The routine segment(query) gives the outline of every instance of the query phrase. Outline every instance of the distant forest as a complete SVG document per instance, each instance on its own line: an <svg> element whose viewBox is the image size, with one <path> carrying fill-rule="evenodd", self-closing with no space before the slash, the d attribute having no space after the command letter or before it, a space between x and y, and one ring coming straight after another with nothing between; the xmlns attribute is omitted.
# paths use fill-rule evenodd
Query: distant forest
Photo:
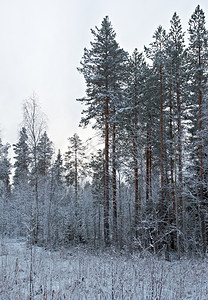
<svg viewBox="0 0 208 300"><path fill-rule="evenodd" d="M187 31L188 45L184 42L184 34L179 16L174 12L168 32L160 25L153 34L152 42L140 54L136 48L131 55L121 48L116 40L116 34L108 17L104 18L100 26L91 30L92 38L89 49L85 49L78 71L84 76L86 87L85 97L77 99L84 107L80 124L84 127L91 124L102 142L103 148L87 156L87 150L85 144L76 133L68 139L68 150L64 153L54 153L53 143L47 136L46 121L35 96L25 101L23 111L23 126L20 131L17 143L13 145L5 144L0 139L0 234L2 238L6 236L26 239L33 244L55 249L81 243L97 248L114 247L123 251L137 251L163 254L169 260L172 254L179 259L184 255L206 255L208 240L208 48L208 32L205 25L205 16L203 10L198 5L190 18ZM14 148L14 164L12 165L8 155L9 146Z"/></svg>

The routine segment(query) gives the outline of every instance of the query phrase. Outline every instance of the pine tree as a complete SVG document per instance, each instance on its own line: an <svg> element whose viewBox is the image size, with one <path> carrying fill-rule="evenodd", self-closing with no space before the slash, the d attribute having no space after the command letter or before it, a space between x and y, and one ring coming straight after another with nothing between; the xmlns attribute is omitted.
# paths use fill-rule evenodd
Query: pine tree
<svg viewBox="0 0 208 300"><path fill-rule="evenodd" d="M164 74L165 58L164 51L165 49L166 33L162 26L159 26L157 30L155 32L153 36L153 41L150 45L150 48L146 48L146 53L148 57L152 60L153 64L153 70L158 80L158 85L156 88L155 92L159 99L160 111L160 166L161 188L161 200L163 203L164 199L164 145L164 103L165 99L164 98L165 94L164 83Z"/></svg>
<svg viewBox="0 0 208 300"><path fill-rule="evenodd" d="M46 239L46 246L50 246L54 247L60 244L64 237L65 227L65 221L67 220L68 206L69 206L68 199L66 200L65 196L64 175L64 169L62 155L59 149L56 158L50 169L47 173L48 182L48 186L47 193L48 193L47 200L48 204L46 208L47 210L47 223L46 228L47 226Z"/></svg>
<svg viewBox="0 0 208 300"><path fill-rule="evenodd" d="M29 166L30 162L30 158L29 151L27 143L28 137L26 131L26 130L23 126L19 134L19 141L18 143L13 145L14 149L15 157L13 158L17 161L15 161L14 166L15 169L13 178L14 182L14 186L16 186L19 184L24 184L28 183Z"/></svg>
<svg viewBox="0 0 208 300"><path fill-rule="evenodd" d="M146 86L148 68L145 61L142 52L140 54L136 48L129 60L128 69L128 81L127 93L128 95L126 103L125 101L126 108L124 108L124 113L122 113L123 118L124 122L124 126L127 131L127 139L130 143L128 149L130 149L127 155L132 157L133 162L134 184L134 196L135 218L135 227L138 223L139 209L139 179L140 167L139 167L143 150L142 142L143 138L143 132L142 127L144 127L145 118L144 113L145 106ZM140 189L142 188L140 185Z"/></svg>
<svg viewBox="0 0 208 300"><path fill-rule="evenodd" d="M101 224L102 223L101 218L101 213L103 209L104 205L103 199L104 185L104 151L100 150L99 150L95 153L91 154L91 155L89 163L89 175L90 175L92 179L91 188L93 198L93 202L94 214L93 213L94 221L94 238L98 238L99 244L102 239Z"/></svg>
<svg viewBox="0 0 208 300"><path fill-rule="evenodd" d="M8 143L4 145L0 137L0 229L1 239L8 233L11 225L8 221L8 217L10 216L11 212L8 213L9 204L10 188L10 177L11 167L10 160L8 157L9 144Z"/></svg>
<svg viewBox="0 0 208 300"><path fill-rule="evenodd" d="M91 30L94 40L91 44L91 49L85 49L83 58L81 63L82 67L78 70L84 75L87 87L86 91L87 97L78 100L84 103L88 108L82 112L87 116L82 119L81 123L87 125L92 118L96 121L94 127L101 129L104 135L105 145L105 159L104 202L104 233L106 246L110 241L110 224L109 220L110 198L110 177L109 173L110 131L110 125L112 122L112 116L114 115L116 107L116 103L120 101L122 97L123 73L127 54L121 49L115 39L116 35L112 27L108 17L105 17L102 22L100 30L96 26L95 30Z"/></svg>
<svg viewBox="0 0 208 300"><path fill-rule="evenodd" d="M41 137L37 146L37 163L38 173L43 176L46 176L50 167L51 167L51 161L53 153L53 148L52 143L49 139L47 135L46 130Z"/></svg>
<svg viewBox="0 0 208 300"><path fill-rule="evenodd" d="M198 4L196 8L189 21L189 44L188 53L190 72L191 87L192 109L192 115L198 115L194 120L193 118L192 133L194 138L198 149L197 160L197 164L199 165L198 176L199 187L198 190L198 194L200 205L201 234L202 236L202 249L205 254L206 248L205 207L204 183L204 175L203 162L205 159L205 153L203 147L203 132L205 129L203 125L203 121L204 113L202 110L205 101L207 101L207 78L208 44L208 33L205 26L205 16L203 11Z"/></svg>
<svg viewBox="0 0 208 300"><path fill-rule="evenodd" d="M150 98L158 105L159 109L157 116L159 121L154 120L153 124L157 127L157 122L159 127L154 129L158 132L158 140L160 140L160 150L158 151L160 163L160 199L158 205L158 215L159 219L156 220L157 224L157 234L161 235L165 232L167 225L167 208L168 204L167 198L169 193L167 192L166 187L168 185L167 180L167 159L166 146L165 139L166 141L165 130L165 114L166 92L165 64L166 60L165 51L165 45L167 37L165 30L160 25L155 32L153 36L153 42L151 43L149 48L145 48L146 53L147 57L152 60L152 78L154 86L153 92L154 96ZM157 243L157 247L160 247L165 241L161 243ZM162 237L158 238L162 241Z"/></svg>
<svg viewBox="0 0 208 300"><path fill-rule="evenodd" d="M32 194L31 191L31 186L29 186L30 168L30 164L31 160L30 153L28 145L28 138L27 133L25 127L22 127L19 133L19 139L17 143L13 145L14 153L15 153L14 160L15 160L14 167L14 172L13 181L14 189L12 190L13 202L13 217L10 223L14 225L13 231L19 236L27 236L28 232L28 228L30 227L31 203Z"/></svg>
<svg viewBox="0 0 208 300"><path fill-rule="evenodd" d="M3 194L8 195L10 191L10 179L11 167L10 160L8 157L8 151L10 147L10 146L8 143L4 145L3 146L2 141L0 137L0 188L1 194Z"/></svg>
<svg viewBox="0 0 208 300"><path fill-rule="evenodd" d="M68 139L70 143L69 147L68 145L68 150L65 154L65 164L66 176L65 174L67 184L70 185L74 185L75 197L76 203L78 200L78 189L80 176L84 174L85 166L84 159L85 161L85 152L86 148L79 137L78 134L75 133L73 136Z"/></svg>
<svg viewBox="0 0 208 300"><path fill-rule="evenodd" d="M59 186L63 185L64 179L64 169L62 156L60 150L59 148L57 156L52 168L53 170L53 174L54 180L57 186Z"/></svg>
<svg viewBox="0 0 208 300"><path fill-rule="evenodd" d="M167 138L170 142L167 145L167 150L169 154L170 174L170 178L172 210L169 214L170 223L176 223L177 231L177 245L178 257L180 257L180 250L179 233L184 231L184 215L183 192L182 145L182 122L184 115L187 91L185 84L186 84L187 76L185 68L186 64L186 60L184 39L184 35L179 17L175 12L170 22L171 26L166 43L166 70L165 68L167 84L167 106L169 110L169 126L167 126Z"/></svg>

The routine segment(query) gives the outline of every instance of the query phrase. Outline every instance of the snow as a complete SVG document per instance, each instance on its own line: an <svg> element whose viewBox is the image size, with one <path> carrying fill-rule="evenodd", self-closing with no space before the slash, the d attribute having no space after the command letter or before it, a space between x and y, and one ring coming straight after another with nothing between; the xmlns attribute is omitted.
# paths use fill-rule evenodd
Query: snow
<svg viewBox="0 0 208 300"><path fill-rule="evenodd" d="M192 299L197 300L208 299L208 259L184 259L180 261L175 261L169 262L149 254L142 258L139 253L131 255L114 253L111 249L107 252L95 251L81 247L73 247L69 249L62 248L60 251L51 251L35 246L31 248L23 241L8 239L1 242L0 251L0 299L3 300L9 299L13 300L18 299L23 300L30 299L49 299L88 300L105 299L126 300L131 299L135 300L154 299L174 300L181 299Z"/></svg>

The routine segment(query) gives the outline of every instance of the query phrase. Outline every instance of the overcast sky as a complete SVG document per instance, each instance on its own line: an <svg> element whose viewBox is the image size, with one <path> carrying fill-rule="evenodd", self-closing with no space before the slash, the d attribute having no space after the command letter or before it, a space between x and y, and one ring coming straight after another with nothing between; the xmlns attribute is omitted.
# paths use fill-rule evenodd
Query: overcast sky
<svg viewBox="0 0 208 300"><path fill-rule="evenodd" d="M90 29L100 25L103 18L108 14L117 35L117 40L122 48L131 54L136 47L143 52L143 46L149 44L152 40L152 36L157 27L161 24L167 31L174 12L178 13L182 21L184 32L187 28L188 20L198 4L203 8L208 21L208 0L196 1L190 0L58 0L0 0L0 123L1 137L4 143L8 142L12 144L17 142L18 134L22 120L22 107L24 100L36 93L43 112L48 116L48 135L55 145L56 149L60 148L65 152L68 138L77 132L84 141L91 132L78 128L81 115L82 105L75 100L85 95L85 85L82 75L78 73L77 68L83 54L84 47L88 48L92 37Z"/></svg>

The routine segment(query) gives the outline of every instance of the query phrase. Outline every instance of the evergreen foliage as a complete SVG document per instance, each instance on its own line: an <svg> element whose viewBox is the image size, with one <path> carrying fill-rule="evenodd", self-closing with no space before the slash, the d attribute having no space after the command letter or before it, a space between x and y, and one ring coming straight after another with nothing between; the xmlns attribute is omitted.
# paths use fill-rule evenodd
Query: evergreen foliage
<svg viewBox="0 0 208 300"><path fill-rule="evenodd" d="M179 260L182 255L191 253L205 255L208 241L208 112L208 91L207 86L208 62L208 34L205 24L205 16L203 10L197 6L189 21L189 46L184 43L184 34L179 17L175 12L170 22L170 28L167 32L159 25L153 36L153 40L142 54L136 48L131 56L119 46L111 23L108 17L104 17L100 28L96 27L91 31L93 39L89 48L84 50L79 71L84 77L86 85L86 96L79 100L85 107L82 113L81 125L86 126L91 123L103 144L103 148L87 156L85 144L76 133L69 139L69 145L63 159L59 149L55 159L53 145L47 135L45 118L34 96L24 103L24 127L20 130L18 142L14 146L14 172L11 176L11 168L8 156L9 144L3 145L0 139L0 209L0 230L2 234L27 237L31 242L54 248L73 243L87 243L96 247L113 246L123 249L164 253L167 259L171 259L171 255L176 255ZM9 185L12 176L13 186Z"/></svg>
<svg viewBox="0 0 208 300"><path fill-rule="evenodd" d="M16 160L14 164L15 171L13 177L14 185L18 185L21 182L27 183L28 179L29 169L30 159L29 150L27 142L28 138L26 131L27 130L23 127L20 132L19 135L19 141L18 143L13 145L14 149L14 152L16 156L13 158Z"/></svg>

